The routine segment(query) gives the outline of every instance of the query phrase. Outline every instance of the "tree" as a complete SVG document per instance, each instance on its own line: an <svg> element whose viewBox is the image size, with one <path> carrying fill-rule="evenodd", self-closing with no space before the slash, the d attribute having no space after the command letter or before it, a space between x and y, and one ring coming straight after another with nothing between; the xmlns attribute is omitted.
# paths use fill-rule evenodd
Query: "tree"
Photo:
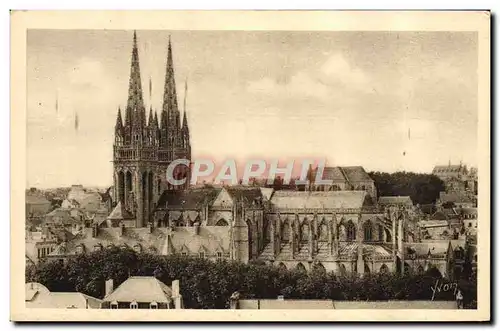
<svg viewBox="0 0 500 331"><path fill-rule="evenodd" d="M434 204L439 197L439 193L445 190L445 185L437 176L430 174L420 174L409 172L383 173L385 172L371 172L369 175L374 181L379 196L410 196L414 204Z"/></svg>
<svg viewBox="0 0 500 331"><path fill-rule="evenodd" d="M280 294L290 299L371 300L431 300L433 287L438 279L443 282L440 273L431 272L424 274L402 276L394 274L382 274L370 273L361 278L354 275L343 277L318 269L308 274L298 270L288 270L269 265L247 264L231 261L221 261L215 262L204 259L187 257L178 255L162 256L136 252L129 249L111 248L76 256L65 264L59 261L43 262L36 266L28 266L26 270L26 281L42 283L51 291L59 292L76 291L98 298L103 298L106 280L113 279L115 288L131 276L154 276L169 286L173 280L180 280L180 288L186 308L197 309L223 309L228 307L228 300L233 293L238 291L242 298L276 299ZM464 302L468 308L477 305L477 289L476 278L460 279L460 286L464 294ZM436 296L435 300L453 300L453 293L449 291Z"/></svg>

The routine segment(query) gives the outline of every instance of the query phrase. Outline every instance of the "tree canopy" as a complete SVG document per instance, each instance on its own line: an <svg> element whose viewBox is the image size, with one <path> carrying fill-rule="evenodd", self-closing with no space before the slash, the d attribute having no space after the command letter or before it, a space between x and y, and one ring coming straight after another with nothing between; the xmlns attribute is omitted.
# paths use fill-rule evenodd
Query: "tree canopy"
<svg viewBox="0 0 500 331"><path fill-rule="evenodd" d="M445 186L442 180L436 176L431 174L421 174L409 172L398 172L394 173L376 172L370 172L369 175L375 181L375 185L379 196L410 196L414 204L434 204L439 197L439 193L445 190Z"/></svg>
<svg viewBox="0 0 500 331"><path fill-rule="evenodd" d="M212 262L208 260L175 255L161 256L135 252L127 249L111 248L102 251L79 255L65 263L57 261L44 262L36 266L28 266L26 272L26 282L38 282L44 285L51 291L78 291L97 298L103 298L106 279L113 279L116 288L130 276L155 276L169 286L173 280L179 279L185 307L195 309L223 309L228 307L228 300L233 292L238 291L243 298L274 299L283 294L286 298L348 300L430 300L433 294L431 287L435 285L436 277L429 274L401 277L390 274L369 274L362 278L352 277L340 277L320 269L308 274L293 270L284 270L273 266L258 264L245 264L229 261ZM475 282L463 281L461 286L465 298L475 299ZM453 295L450 291L436 294L434 300L454 300Z"/></svg>

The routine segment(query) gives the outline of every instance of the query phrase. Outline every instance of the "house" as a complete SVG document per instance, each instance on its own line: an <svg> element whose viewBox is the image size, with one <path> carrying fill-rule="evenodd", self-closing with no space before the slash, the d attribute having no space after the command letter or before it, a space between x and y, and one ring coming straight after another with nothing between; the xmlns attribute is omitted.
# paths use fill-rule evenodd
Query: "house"
<svg viewBox="0 0 500 331"><path fill-rule="evenodd" d="M166 285L155 277L133 276L128 279L115 289L113 287L113 279L106 281L106 291L101 308L104 309L183 309L182 297L180 293L179 280L173 280L171 288Z"/></svg>
<svg viewBox="0 0 500 331"><path fill-rule="evenodd" d="M37 283L26 283L25 288L25 300L26 308L46 308L69 309L100 309L102 300L77 292L50 292L44 285Z"/></svg>

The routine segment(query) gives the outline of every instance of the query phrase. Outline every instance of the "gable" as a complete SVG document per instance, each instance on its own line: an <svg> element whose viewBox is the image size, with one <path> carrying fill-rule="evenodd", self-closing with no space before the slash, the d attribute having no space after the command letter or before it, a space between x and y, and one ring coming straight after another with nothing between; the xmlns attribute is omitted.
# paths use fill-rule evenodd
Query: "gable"
<svg viewBox="0 0 500 331"><path fill-rule="evenodd" d="M219 193L217 197L213 203L213 206L219 207L226 206L232 206L233 202L233 200L231 196L228 191L224 188Z"/></svg>

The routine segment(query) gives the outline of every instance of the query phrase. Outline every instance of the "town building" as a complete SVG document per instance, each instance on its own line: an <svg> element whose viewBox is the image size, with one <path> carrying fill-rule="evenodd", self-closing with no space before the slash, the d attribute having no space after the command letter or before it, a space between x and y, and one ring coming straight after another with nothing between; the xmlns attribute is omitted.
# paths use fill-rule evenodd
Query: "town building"
<svg viewBox="0 0 500 331"><path fill-rule="evenodd" d="M42 284L30 282L25 284L25 302L26 308L41 308L64 309L100 309L102 301L98 299L79 292L51 292Z"/></svg>
<svg viewBox="0 0 500 331"><path fill-rule="evenodd" d="M115 289L113 287L113 279L106 281L106 292L101 307L103 309L183 309L182 297L180 293L180 284L178 280L174 280L171 287L169 287L155 277L133 276L128 279Z"/></svg>

